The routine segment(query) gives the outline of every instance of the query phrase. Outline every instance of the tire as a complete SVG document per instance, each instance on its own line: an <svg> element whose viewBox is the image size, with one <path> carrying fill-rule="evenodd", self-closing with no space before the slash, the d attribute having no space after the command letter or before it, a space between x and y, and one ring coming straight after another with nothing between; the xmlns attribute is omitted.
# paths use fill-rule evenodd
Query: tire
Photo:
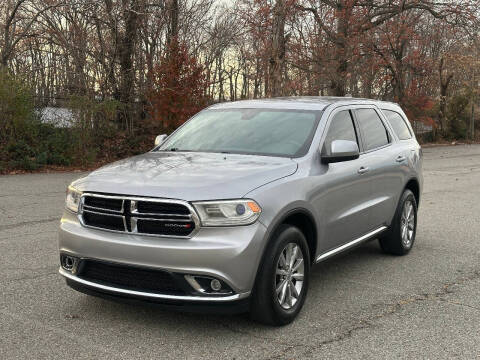
<svg viewBox="0 0 480 360"><path fill-rule="evenodd" d="M309 250L305 236L298 228L290 225L281 225L275 233L274 237L267 248L258 273L252 296L251 311L251 316L254 320L265 324L277 326L285 325L293 321L300 311L305 301L309 284L310 264L310 257ZM294 257L293 266L287 263L292 253L296 253L296 258ZM299 297L294 297L296 292ZM277 286L280 290L277 294ZM301 275L303 271L303 280Z"/></svg>
<svg viewBox="0 0 480 360"><path fill-rule="evenodd" d="M417 204L414 194L407 188L402 195L397 206L396 212L391 225L390 230L379 239L381 249L386 253L396 255L406 255L412 249L415 239L417 224ZM407 218L409 211L411 211L410 216Z"/></svg>

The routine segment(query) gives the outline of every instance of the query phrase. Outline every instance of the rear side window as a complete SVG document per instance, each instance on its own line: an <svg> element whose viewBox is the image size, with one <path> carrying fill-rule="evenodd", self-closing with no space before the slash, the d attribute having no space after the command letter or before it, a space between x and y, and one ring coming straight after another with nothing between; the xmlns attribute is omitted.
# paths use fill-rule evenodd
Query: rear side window
<svg viewBox="0 0 480 360"><path fill-rule="evenodd" d="M329 154L331 149L331 145L332 141L337 140L347 140L355 142L358 144L355 130L350 112L351 111L345 110L347 111L341 111L335 114L330 124L324 144L325 151Z"/></svg>
<svg viewBox="0 0 480 360"><path fill-rule="evenodd" d="M365 149L365 151L371 150L387 145L389 141L388 133L384 125L376 111L373 109L357 109L355 111L361 131Z"/></svg>
<svg viewBox="0 0 480 360"><path fill-rule="evenodd" d="M389 123L400 140L407 140L412 138L412 135L405 121L402 116L398 113L394 111L386 110L382 110L386 116L387 119Z"/></svg>

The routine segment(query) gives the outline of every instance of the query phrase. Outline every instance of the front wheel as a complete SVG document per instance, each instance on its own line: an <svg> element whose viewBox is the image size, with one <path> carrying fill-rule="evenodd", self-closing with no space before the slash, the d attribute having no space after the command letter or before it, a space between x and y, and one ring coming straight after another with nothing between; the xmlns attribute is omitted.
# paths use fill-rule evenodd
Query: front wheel
<svg viewBox="0 0 480 360"><path fill-rule="evenodd" d="M273 240L268 247L258 274L253 294L251 314L255 320L271 325L284 325L290 323L299 313L304 303L308 288L310 265L309 249L304 235L298 228L288 225L282 225L276 233Z"/></svg>
<svg viewBox="0 0 480 360"><path fill-rule="evenodd" d="M410 190L406 189L403 193L398 204L394 218L392 221L391 228L387 233L380 238L380 246L384 252L396 255L404 255L408 253L413 246L415 239L417 223L417 203L414 195Z"/></svg>

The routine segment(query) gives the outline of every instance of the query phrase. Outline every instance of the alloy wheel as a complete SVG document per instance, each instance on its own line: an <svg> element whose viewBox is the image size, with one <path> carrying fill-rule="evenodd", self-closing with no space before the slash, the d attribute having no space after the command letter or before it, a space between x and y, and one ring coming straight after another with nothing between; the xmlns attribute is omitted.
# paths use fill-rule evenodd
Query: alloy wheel
<svg viewBox="0 0 480 360"><path fill-rule="evenodd" d="M415 227L415 213L413 204L410 200L406 200L404 204L401 217L401 222L400 226L402 243L406 249L410 248L412 244L413 240L414 233Z"/></svg>
<svg viewBox="0 0 480 360"><path fill-rule="evenodd" d="M304 257L301 247L297 244L292 242L287 244L280 254L276 267L275 280L276 298L281 307L287 310L292 308L300 298L303 286L305 266L304 265Z"/></svg>

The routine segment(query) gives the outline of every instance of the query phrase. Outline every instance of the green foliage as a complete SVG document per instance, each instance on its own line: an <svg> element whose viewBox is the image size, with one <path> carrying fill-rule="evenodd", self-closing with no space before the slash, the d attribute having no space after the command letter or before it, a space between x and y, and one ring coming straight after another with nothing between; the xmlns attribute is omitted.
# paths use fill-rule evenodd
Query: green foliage
<svg viewBox="0 0 480 360"><path fill-rule="evenodd" d="M0 166L3 168L19 168L29 170L33 170L38 167L35 160L35 150L32 144L37 136L37 123L31 93L28 88L24 86L22 82L12 77L6 72L0 70L0 114L3 114L0 118Z"/></svg>
<svg viewBox="0 0 480 360"><path fill-rule="evenodd" d="M82 96L75 96L70 99L69 107L73 112L74 121L71 128L75 135L73 142L76 156L75 163L83 165L88 165L105 156L106 152L104 142L108 139L115 137L118 132L117 125L117 119L124 110L124 104L118 101L114 100L96 101L90 97Z"/></svg>
<svg viewBox="0 0 480 360"><path fill-rule="evenodd" d="M28 134L20 134L15 138L11 138L2 149L2 158L0 162L4 172L6 169L35 170L46 165L55 165L66 166L71 165L75 153L71 140L71 131L67 129L57 128L49 124L42 124L38 122L31 127L32 132Z"/></svg>
<svg viewBox="0 0 480 360"><path fill-rule="evenodd" d="M470 102L471 95L467 93L463 94L457 94L451 97L448 102L447 107L447 116L449 124L449 137L453 139L463 139L467 137L467 129L468 119L467 108Z"/></svg>
<svg viewBox="0 0 480 360"><path fill-rule="evenodd" d="M112 160L122 156L128 156L135 152L146 150L145 146L139 146L140 136L137 140L129 134L119 132L116 127L116 119L124 109L122 104L114 100L96 101L87 97L77 97L71 98L69 105L73 113L73 123L68 127L58 127L53 124L43 123L35 109L31 92L23 83L4 72L0 72L0 133L0 172L12 170L35 170L47 165L64 166L88 166L99 160L105 159Z"/></svg>
<svg viewBox="0 0 480 360"><path fill-rule="evenodd" d="M6 144L8 140L19 135L24 136L29 136L34 128L33 122L34 118L34 111L31 93L23 84L12 77L5 71L0 70L0 144Z"/></svg>

